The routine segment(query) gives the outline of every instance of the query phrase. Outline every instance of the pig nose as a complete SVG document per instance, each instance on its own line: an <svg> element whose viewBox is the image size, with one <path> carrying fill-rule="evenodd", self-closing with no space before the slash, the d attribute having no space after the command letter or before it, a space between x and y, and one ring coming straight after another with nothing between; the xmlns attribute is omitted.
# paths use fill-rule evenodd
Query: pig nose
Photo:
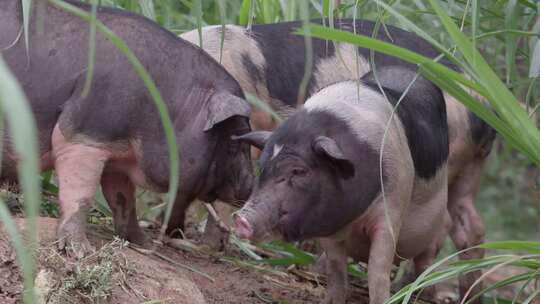
<svg viewBox="0 0 540 304"><path fill-rule="evenodd" d="M251 239L253 236L253 229L251 225L247 220L246 218L240 215L235 215L235 230L237 235L242 239Z"/></svg>

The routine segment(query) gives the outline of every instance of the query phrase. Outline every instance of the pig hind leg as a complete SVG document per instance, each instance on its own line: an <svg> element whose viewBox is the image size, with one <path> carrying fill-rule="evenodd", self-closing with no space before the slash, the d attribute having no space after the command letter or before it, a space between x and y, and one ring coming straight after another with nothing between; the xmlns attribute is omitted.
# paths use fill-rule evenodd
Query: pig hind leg
<svg viewBox="0 0 540 304"><path fill-rule="evenodd" d="M470 247L478 245L484 242L485 231L483 222L474 205L474 200L480 181L482 169L482 162L469 165L463 173L450 187L448 208L452 221L450 235L457 250L463 250ZM464 297L467 292L474 283L481 275L481 271L476 271L464 275L459 278L460 297ZM481 259L484 255L484 249L476 248L478 249L468 250L460 255L460 259L464 260L475 259ZM477 284L470 294L472 296L479 292L482 288L481 284ZM480 303L481 299L477 299L476 303Z"/></svg>
<svg viewBox="0 0 540 304"><path fill-rule="evenodd" d="M423 252L417 256L413 258L412 269L409 269L410 273L405 275L404 279L409 281L404 283L408 284L414 281L425 271L432 265L433 265L439 252L443 245L445 237L447 234L447 225L444 225L444 233L441 233L441 236L435 241ZM433 285L427 287L422 290L420 296L425 299L436 301L436 287ZM445 219L445 223L448 223L450 219L446 213Z"/></svg>
<svg viewBox="0 0 540 304"><path fill-rule="evenodd" d="M59 248L62 250L73 250L76 255L81 256L93 249L87 240L85 231L86 225L86 216L88 211L92 204L93 200L105 163L108 158L109 153L105 150L80 143L70 142L63 136L58 126L56 126L52 137L53 157L55 161L55 169L58 177L59 187L59 201L62 214L58 228L57 234L59 241Z"/></svg>
<svg viewBox="0 0 540 304"><path fill-rule="evenodd" d="M148 239L138 224L136 215L135 192L135 187L127 175L121 173L105 172L101 178L101 182L103 193L113 214L115 231L120 237L129 241L141 245Z"/></svg>

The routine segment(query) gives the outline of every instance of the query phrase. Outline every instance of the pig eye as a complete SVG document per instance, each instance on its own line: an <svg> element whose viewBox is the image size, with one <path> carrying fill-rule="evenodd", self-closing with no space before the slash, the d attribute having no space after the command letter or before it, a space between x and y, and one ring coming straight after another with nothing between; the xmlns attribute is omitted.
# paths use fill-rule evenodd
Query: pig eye
<svg viewBox="0 0 540 304"><path fill-rule="evenodd" d="M307 170L302 168L293 168L292 171L292 175L295 176L305 176L307 174Z"/></svg>

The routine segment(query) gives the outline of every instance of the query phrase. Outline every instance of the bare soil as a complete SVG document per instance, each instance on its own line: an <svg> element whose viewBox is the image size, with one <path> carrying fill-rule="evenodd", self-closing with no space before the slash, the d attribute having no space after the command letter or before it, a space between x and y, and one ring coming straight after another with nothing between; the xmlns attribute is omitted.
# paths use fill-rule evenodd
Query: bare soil
<svg viewBox="0 0 540 304"><path fill-rule="evenodd" d="M88 229L90 242L99 250L109 250L105 254L113 257L97 258L91 261L83 261L57 253L55 246L55 233L58 219L48 218L38 218L40 244L37 270L39 274L36 282L44 296L43 303L122 303L220 303L316 303L321 299L325 287L301 280L294 276L283 273L276 275L267 272L235 265L234 259L229 262L221 256L211 256L181 250L162 245L156 245L154 251L118 245L122 242L117 240L111 253L110 246L113 236L108 230L93 225ZM21 303L23 284L22 276L6 233L0 232L0 304ZM106 298L92 297L91 291L80 286L69 290L61 300L53 300L67 287L66 278L72 276L76 268L100 267L114 259L119 260L119 266L113 267L110 282L111 287ZM25 219L18 218L17 222L22 228Z"/></svg>
<svg viewBox="0 0 540 304"><path fill-rule="evenodd" d="M43 217L38 219L40 246L37 252L37 273L36 284L40 298L39 304L76 303L179 303L200 304L209 303L319 303L325 293L325 287L317 280L303 272L294 270L286 271L277 271L269 267L245 265L246 257L242 257L240 253L230 249L221 254L195 250L183 246L183 250L159 243L155 241L153 247L142 248L133 246L114 238L110 227L90 225L88 231L89 239L97 251L89 257L78 259L58 252L55 243L55 233L58 219ZM0 228L0 304L22 303L23 279L8 235ZM363 281L353 280L353 294L348 303L367 303L367 290ZM503 269L487 277L487 285L515 273L512 269ZM448 298L455 298L456 281L438 287L438 291L449 296L443 303L448 303ZM512 286L501 291L496 295L511 299L520 286ZM24 225L24 218L15 218L21 229ZM192 226L188 238L196 235ZM157 231L148 231L155 237Z"/></svg>

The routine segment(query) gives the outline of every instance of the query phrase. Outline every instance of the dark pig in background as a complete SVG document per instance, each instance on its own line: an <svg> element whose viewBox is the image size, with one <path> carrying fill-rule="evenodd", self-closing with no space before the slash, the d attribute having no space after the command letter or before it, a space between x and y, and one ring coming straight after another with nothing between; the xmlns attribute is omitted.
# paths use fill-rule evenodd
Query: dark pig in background
<svg viewBox="0 0 540 304"><path fill-rule="evenodd" d="M30 49L27 57L24 39L17 38L23 23L21 0L0 0L0 47L4 58L24 89L37 122L42 170L54 168L58 177L61 218L58 230L61 247L71 243L81 250L89 248L85 232L86 214L100 183L113 214L116 233L134 243L143 243L145 238L137 223L134 192L136 186L141 186L160 192L168 191L169 175L169 163L167 145L160 117L148 91L124 55L101 34L97 33L96 44L95 69L90 92L85 98L81 93L86 79L89 43L89 25L84 21L44 1L35 2L30 23L29 41ZM250 131L249 121L250 109L237 82L225 69L204 52L143 17L120 10L100 7L97 12L98 19L125 41L153 78L166 104L173 124L179 151L180 165L180 186L169 226L182 229L186 207L196 198L207 201L218 198L224 201L234 201L248 198L252 183L252 171L248 145L232 141L231 135L241 135ZM14 179L16 175L17 156L13 151L8 133L4 132L2 167L3 178ZM90 9L88 5L73 1L66 1L86 11ZM37 17L42 19L42 30L37 29Z"/></svg>
<svg viewBox="0 0 540 304"><path fill-rule="evenodd" d="M209 26L202 29L202 48L222 64L239 82L245 92L255 95L285 117L292 113L297 105L298 92L305 68L305 56L304 37L293 34L294 29L301 27L301 21L274 24L252 25L251 30L238 26L228 24L223 32L221 26ZM452 219L449 234L456 248L460 250L480 244L484 241L484 224L474 205L474 201L479 185L485 163L495 137L495 132L452 96L444 92L447 113L450 153L448 163L449 201L448 208ZM369 62L370 50L342 43L337 43L313 38L313 60L314 66L308 87L307 98L323 87L341 81L360 78L371 70ZM390 25L379 29L377 38L431 58L437 57L440 53L428 42L414 34ZM335 28L369 36L373 34L375 23L367 20L338 19L333 21ZM252 126L256 130L273 130L278 124L268 113L254 107L251 117ZM376 68L382 68L386 66L399 66L416 70L417 66L394 57L375 52L374 61ZM475 280L480 277L480 272L472 272L460 278L460 289L462 296ZM484 254L483 249L475 249L463 253L463 257L473 259L481 258ZM194 30L180 36L200 46L198 31ZM451 68L456 68L444 59L439 62ZM320 19L311 22L323 23ZM221 48L222 32L224 40Z"/></svg>
<svg viewBox="0 0 540 304"><path fill-rule="evenodd" d="M390 296L390 273L392 265L406 259L412 259L417 276L433 263L449 220L447 209L447 177L448 135L445 106L442 91L424 79L418 78L401 102L396 115L392 115L393 107L399 100L406 87L416 76L409 68L388 66L380 69L378 77L389 102L384 98L369 72L361 81L346 81L328 86L308 99L304 106L291 116L270 135L258 131L244 135L240 139L264 148L260 159L261 173L246 204L235 216L236 230L240 237L258 240L272 237L276 233L287 241L297 241L313 238L318 239L327 256L328 293L324 303L342 304L347 300L347 256L368 263L368 279L370 304L383 304ZM384 136L384 149L380 152Z"/></svg>

